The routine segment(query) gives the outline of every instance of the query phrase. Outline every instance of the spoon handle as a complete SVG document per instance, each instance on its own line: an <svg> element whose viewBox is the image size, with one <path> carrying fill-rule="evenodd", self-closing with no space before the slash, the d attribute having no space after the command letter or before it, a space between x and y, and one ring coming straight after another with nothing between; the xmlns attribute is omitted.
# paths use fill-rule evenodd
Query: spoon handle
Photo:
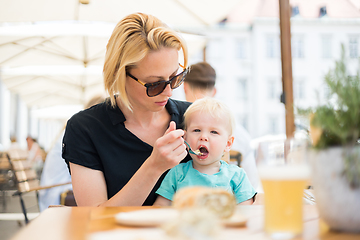
<svg viewBox="0 0 360 240"><path fill-rule="evenodd" d="M201 154L197 149L198 153L194 152L191 148L189 144L184 140L185 144L187 145L189 149L188 148L189 153L197 155L201 155Z"/></svg>

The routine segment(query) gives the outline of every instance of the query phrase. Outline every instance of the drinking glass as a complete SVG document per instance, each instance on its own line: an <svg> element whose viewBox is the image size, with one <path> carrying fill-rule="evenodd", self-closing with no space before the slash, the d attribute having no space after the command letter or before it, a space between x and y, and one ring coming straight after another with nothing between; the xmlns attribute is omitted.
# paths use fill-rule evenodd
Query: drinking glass
<svg viewBox="0 0 360 240"><path fill-rule="evenodd" d="M309 178L309 168L306 162L306 154L307 142L303 140L288 139L279 141L265 142L260 143L257 152L257 165L264 191L265 211L264 227L266 232L274 239L289 239L301 234L303 229L303 193Z"/></svg>

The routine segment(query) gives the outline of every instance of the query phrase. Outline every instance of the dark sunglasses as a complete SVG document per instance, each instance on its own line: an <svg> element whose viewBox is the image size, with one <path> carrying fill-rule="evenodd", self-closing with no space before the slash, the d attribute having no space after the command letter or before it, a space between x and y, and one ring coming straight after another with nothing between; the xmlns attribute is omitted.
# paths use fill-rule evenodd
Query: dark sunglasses
<svg viewBox="0 0 360 240"><path fill-rule="evenodd" d="M183 82L187 73L188 73L188 68L183 67L184 71L175 76L169 80L167 81L165 80L152 83L144 83L139 80L128 72L126 74L131 78L135 80L141 84L146 87L146 92L149 97L153 97L158 95L162 93L168 84L170 84L171 89L174 89L180 86Z"/></svg>

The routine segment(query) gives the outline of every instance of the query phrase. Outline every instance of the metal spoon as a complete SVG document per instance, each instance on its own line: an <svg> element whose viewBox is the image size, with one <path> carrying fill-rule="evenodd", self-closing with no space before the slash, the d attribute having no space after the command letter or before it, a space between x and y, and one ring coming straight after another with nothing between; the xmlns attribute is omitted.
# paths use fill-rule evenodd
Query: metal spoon
<svg viewBox="0 0 360 240"><path fill-rule="evenodd" d="M185 144L187 145L189 149L188 148L189 153L194 154L199 156L203 155L202 154L199 149L194 151L193 151L188 143L184 140Z"/></svg>
<svg viewBox="0 0 360 240"><path fill-rule="evenodd" d="M307 190L304 190L304 198L309 201L313 204L317 203L316 202L315 198L312 193Z"/></svg>

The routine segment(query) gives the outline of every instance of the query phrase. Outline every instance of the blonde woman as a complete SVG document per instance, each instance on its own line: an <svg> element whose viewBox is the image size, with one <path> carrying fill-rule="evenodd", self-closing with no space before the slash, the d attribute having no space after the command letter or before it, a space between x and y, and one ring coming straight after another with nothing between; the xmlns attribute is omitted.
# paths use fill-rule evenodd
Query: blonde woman
<svg viewBox="0 0 360 240"><path fill-rule="evenodd" d="M159 187L165 171L189 159L183 139L184 132L181 128L183 115L190 103L172 100L172 90L181 85L187 73L187 48L183 39L176 33L155 17L140 12L126 17L117 24L108 43L103 72L105 87L110 96L110 100L78 113L68 121L63 142L63 157L69 166L72 177L74 195L78 206L129 206L152 205L156 199L155 190ZM179 54L181 50L184 57L183 62L179 63Z"/></svg>

